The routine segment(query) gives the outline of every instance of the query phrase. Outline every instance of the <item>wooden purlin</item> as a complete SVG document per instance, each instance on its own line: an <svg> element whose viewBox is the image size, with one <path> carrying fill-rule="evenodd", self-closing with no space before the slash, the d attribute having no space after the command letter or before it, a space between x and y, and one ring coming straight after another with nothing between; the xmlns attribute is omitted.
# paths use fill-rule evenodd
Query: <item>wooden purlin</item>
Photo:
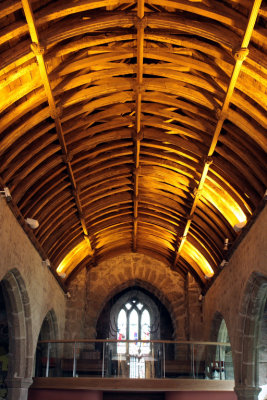
<svg viewBox="0 0 267 400"><path fill-rule="evenodd" d="M240 49L236 51L233 55L236 61L233 70L222 107L223 108L217 110L218 119L211 143L198 186L195 190L195 195L189 216L188 216L185 228L182 237L178 239L178 245L173 266L175 268L180 256L184 244L187 238L187 235L191 225L195 210L198 204L201 194L212 160L213 155L225 120L227 118L227 114L236 83L243 63L249 52L248 47L256 21L261 6L262 0L255 0L251 11L246 29Z"/></svg>
<svg viewBox="0 0 267 400"><path fill-rule="evenodd" d="M133 201L134 205L133 228L133 251L136 251L137 234L138 222L138 188L139 184L140 146L140 141L142 137L141 114L142 98L143 68L144 40L144 31L145 27L144 14L144 0L138 0L137 9L137 21L136 25L137 29L137 67L136 90L136 130L134 140L134 160L135 164L134 177L134 197Z"/></svg>
<svg viewBox="0 0 267 400"><path fill-rule="evenodd" d="M22 0L22 5L27 22L32 43L31 48L37 59L38 65L48 101L51 116L55 123L57 135L62 149L63 159L66 165L69 177L71 182L74 198L78 212L78 215L83 229L84 237L89 247L89 251L93 253L93 251L89 237L88 231L82 209L79 193L75 179L71 163L71 158L68 152L60 118L60 110L57 106L53 95L48 75L44 59L45 48L41 45L36 27L33 12L29 0Z"/></svg>

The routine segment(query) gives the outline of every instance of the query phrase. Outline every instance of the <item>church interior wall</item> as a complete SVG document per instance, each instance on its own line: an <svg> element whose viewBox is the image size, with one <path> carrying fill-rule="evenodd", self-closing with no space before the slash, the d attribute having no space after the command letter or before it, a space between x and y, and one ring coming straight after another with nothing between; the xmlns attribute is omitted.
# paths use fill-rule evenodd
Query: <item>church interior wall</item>
<svg viewBox="0 0 267 400"><path fill-rule="evenodd" d="M220 313L226 322L232 347L236 371L235 376L242 385L241 356L245 344L243 338L247 335L244 319L244 306L252 307L253 302L250 298L253 286L257 298L257 290L266 293L267 276L266 278L267 242L265 232L267 221L267 208L263 210L250 230L233 254L229 262L221 272L202 300L200 300L200 289L190 274L186 279L160 262L144 254L125 253L100 263L96 268L82 269L71 282L69 289L71 296L68 300L47 267L42 266L42 259L25 234L4 200L0 199L0 218L1 224L0 237L1 249L0 268L1 280L5 280L9 273L17 274L24 283L29 300L29 316L32 326L32 336L27 339L32 341L32 350L35 348L42 322L49 311L53 310L58 326L58 338L96 338L96 327L98 318L108 300L116 294L135 283L156 295L169 311L174 327L174 339L212 340L211 326L216 313ZM258 384L252 380L251 384Z"/></svg>
<svg viewBox="0 0 267 400"><path fill-rule="evenodd" d="M17 221L15 217L9 208L5 200L0 198L0 241L1 245L0 268L0 281L6 282L10 280L11 275L18 284L18 296L22 296L23 303L23 296L28 298L27 311L27 318L24 322L31 325L31 332L28 332L26 340L30 341L30 347L34 353L26 355L33 359L37 341L42 323L49 310L53 310L57 323L58 336L63 338L65 319L65 309L66 297L51 273L48 268L43 266L41 257L34 247ZM14 291L14 299L17 294ZM28 373L32 376L32 370ZM12 290L11 285L8 290ZM32 362L32 368L34 367Z"/></svg>
<svg viewBox="0 0 267 400"><path fill-rule="evenodd" d="M235 367L235 379L240 384L250 383L252 385L256 385L257 375L251 366L256 359L256 349L257 345L256 341L262 316L259 311L263 304L263 300L266 295L267 272L267 239L266 235L267 217L267 209L265 207L243 240L233 254L229 262L221 272L203 299L203 314L206 339L210 338L211 333L212 321L216 312L219 312L225 320L232 348ZM250 371L242 372L241 367L243 363L251 365Z"/></svg>

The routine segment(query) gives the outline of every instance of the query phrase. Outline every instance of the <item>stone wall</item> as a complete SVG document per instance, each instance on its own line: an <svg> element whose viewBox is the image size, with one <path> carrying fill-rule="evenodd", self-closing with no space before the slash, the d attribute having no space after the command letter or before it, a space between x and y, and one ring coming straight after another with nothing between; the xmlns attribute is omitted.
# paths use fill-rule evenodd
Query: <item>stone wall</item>
<svg viewBox="0 0 267 400"><path fill-rule="evenodd" d="M26 337L21 338L28 343L27 348L31 353L26 356L32 359L32 364L39 332L43 321L47 313L52 309L57 320L57 331L59 337L63 337L65 318L65 295L48 268L43 266L41 257L32 244L12 213L4 199L0 198L0 281L4 280L4 283L7 288L7 293L10 298L13 296L18 305L17 315L23 310L19 310L19 300L23 304L24 310L24 316L27 320L23 322L27 328ZM24 373L30 377L32 376L32 370L28 371Z"/></svg>
<svg viewBox="0 0 267 400"><path fill-rule="evenodd" d="M66 337L77 337L95 338L97 321L105 304L116 294L129 287L135 285L142 287L152 293L162 302L169 312L173 323L176 339L187 339L187 334L186 329L187 311L185 295L185 282L181 275L173 271L162 263L145 255L136 253L126 253L100 263L97 267L87 271L85 269L79 273L71 283L69 288L72 298L68 300L66 328ZM86 326L82 327L79 321L83 321L83 314ZM83 303L86 296L86 304ZM77 321L76 328L74 322Z"/></svg>
<svg viewBox="0 0 267 400"><path fill-rule="evenodd" d="M267 208L265 207L248 233L233 254L228 265L226 265L212 286L207 293L204 300L204 316L205 338L209 340L211 333L211 328L214 315L218 312L222 315L225 320L227 326L232 347L235 366L235 377L237 385L247 385L256 386L258 377L255 363L257 340L259 329L261 315L259 310L264 306L263 302L266 298L267 288Z"/></svg>

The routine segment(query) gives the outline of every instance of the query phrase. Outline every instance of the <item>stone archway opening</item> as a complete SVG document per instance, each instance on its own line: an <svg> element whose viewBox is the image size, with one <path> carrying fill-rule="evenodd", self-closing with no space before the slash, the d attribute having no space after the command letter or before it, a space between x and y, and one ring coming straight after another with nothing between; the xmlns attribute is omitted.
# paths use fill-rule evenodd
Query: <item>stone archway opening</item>
<svg viewBox="0 0 267 400"><path fill-rule="evenodd" d="M142 343L138 340L171 340L174 334L174 330L171 318L166 308L156 296L147 290L137 285L134 285L127 288L114 295L105 305L98 319L97 326L97 338L102 339L107 338L121 340L131 340L136 339L135 343L109 343L110 369L109 373L113 376L117 374L133 378L143 378L160 377L163 359L173 359L175 355L174 344L163 345L162 343ZM142 320L144 312L149 315L149 324L146 328L148 332L146 337L142 335L143 331ZM121 329L119 321L122 312L124 313L125 319L125 330ZM132 324L132 315L136 315L136 324Z"/></svg>
<svg viewBox="0 0 267 400"><path fill-rule="evenodd" d="M7 389L6 380L8 371L9 357L9 338L8 319L6 307L3 290L3 286L4 285L0 284L0 399L7 399Z"/></svg>
<svg viewBox="0 0 267 400"><path fill-rule="evenodd" d="M259 385L262 390L261 391L259 395L259 400L263 400L267 399L267 287L266 289L266 298L263 310L261 317L260 330L259 344L258 349L259 357L258 355L259 363Z"/></svg>
<svg viewBox="0 0 267 400"><path fill-rule="evenodd" d="M232 356L232 352L231 345L227 345L230 341L227 327L226 322L222 314L216 311L212 324L211 335L211 340L221 344L225 343L225 346L221 345L222 346L211 347L207 358L209 360L207 369L207 375L212 379L234 380L234 372Z"/></svg>
<svg viewBox="0 0 267 400"><path fill-rule="evenodd" d="M240 310L239 327L237 334L237 339L235 355L235 375L236 385L235 390L238 395L238 400L253 400L264 399L266 395L265 390L261 390L260 386L264 386L264 378L261 374L264 362L266 355L266 345L263 345L262 341L266 334L266 311L267 289L267 277L258 273L253 273L249 279L245 288L242 306Z"/></svg>
<svg viewBox="0 0 267 400"><path fill-rule="evenodd" d="M18 271L15 269L8 272L0 283L2 296L2 306L4 304L8 328L8 351L6 384L8 389L8 400L22 400L27 399L29 385L32 383L33 357L32 334L32 328L30 306L29 298L23 278Z"/></svg>
<svg viewBox="0 0 267 400"><path fill-rule="evenodd" d="M153 323L153 337L156 339L169 340L173 339L174 329L170 315L167 309L157 297L149 291L139 286L130 286L113 296L106 304L102 310L97 322L97 339L104 339L110 337L114 338L113 332L116 325L116 314L119 311L121 303L134 296L139 296L142 301L149 303L149 307Z"/></svg>
<svg viewBox="0 0 267 400"><path fill-rule="evenodd" d="M58 364L60 359L60 357L63 353L63 347L61 344L53 343L40 343L40 341L44 341L55 340L58 338L58 328L56 316L54 310L50 310L46 315L44 319L39 333L36 350L35 365L35 376L55 376L60 375L59 370L60 369ZM46 362L49 358L49 363Z"/></svg>

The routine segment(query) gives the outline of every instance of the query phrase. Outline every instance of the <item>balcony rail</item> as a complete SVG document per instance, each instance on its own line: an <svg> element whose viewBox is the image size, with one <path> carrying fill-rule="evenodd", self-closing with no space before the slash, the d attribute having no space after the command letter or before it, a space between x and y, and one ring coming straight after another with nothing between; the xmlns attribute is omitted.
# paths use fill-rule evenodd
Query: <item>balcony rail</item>
<svg viewBox="0 0 267 400"><path fill-rule="evenodd" d="M231 348L229 343L192 341L140 340L88 340L70 340L38 341L36 353L36 377L97 377L145 379L156 378L176 378L230 380L234 379Z"/></svg>

